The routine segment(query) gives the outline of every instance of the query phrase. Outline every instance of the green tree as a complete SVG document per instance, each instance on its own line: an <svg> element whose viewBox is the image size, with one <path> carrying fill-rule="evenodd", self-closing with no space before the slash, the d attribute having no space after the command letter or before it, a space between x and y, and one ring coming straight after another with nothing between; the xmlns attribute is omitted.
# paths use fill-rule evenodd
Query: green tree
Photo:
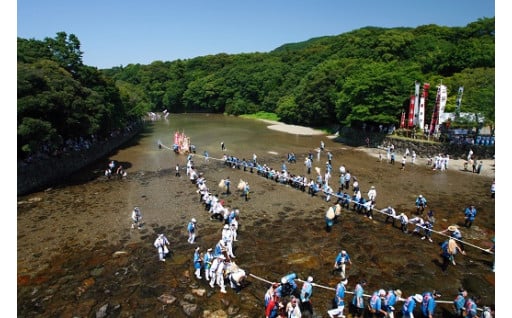
<svg viewBox="0 0 512 318"><path fill-rule="evenodd" d="M374 125L387 124L393 124L397 123L403 108L404 99L408 99L410 93L414 88L414 83L416 79L421 78L421 74L419 65L412 63L400 63L396 62L386 63L361 63L358 71L354 73L345 80L343 87L339 94L336 106L337 116L341 123L350 127L360 127L364 124Z"/></svg>
<svg viewBox="0 0 512 318"><path fill-rule="evenodd" d="M471 113L475 115L475 119L483 119L485 125L490 126L493 131L495 127L495 68L477 68L475 69L466 69L460 73L455 74L449 79L447 79L446 84L453 92L457 92L459 86L464 86L464 91L460 111L463 113ZM472 127L480 127L476 121L472 123L465 123L464 119L460 118L455 121L454 125L472 125Z"/></svg>

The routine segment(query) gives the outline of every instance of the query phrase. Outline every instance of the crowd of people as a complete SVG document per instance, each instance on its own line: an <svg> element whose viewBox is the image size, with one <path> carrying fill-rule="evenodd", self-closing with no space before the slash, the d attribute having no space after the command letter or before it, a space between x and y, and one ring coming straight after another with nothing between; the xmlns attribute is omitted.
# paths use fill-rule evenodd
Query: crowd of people
<svg viewBox="0 0 512 318"><path fill-rule="evenodd" d="M377 196L376 186L371 186L366 195L362 196L358 179L344 166L339 167L339 191L334 193L329 185L332 169L332 153L326 163L326 173L322 176L318 170L316 178L306 178L311 172L312 153L304 161L307 175L299 176L289 172L284 160L279 170L258 162L255 153L252 160L241 159L225 154L222 159L223 164L231 168L254 173L272 181L288 185L312 196L321 195L328 203L332 197L337 198L333 205L363 214L369 218L373 218L373 210L377 211L385 216L385 222L399 220L401 230L408 234L408 224L414 225L413 234L418 233L422 240L427 239L432 242L432 234L435 221L434 212L430 209L423 220L424 210L428 207L426 198L419 194L416 200L416 215L410 218L404 213L397 214L391 206L381 210L374 209ZM205 279L212 288L218 285L221 293L226 293L226 282L239 293L248 274L234 263L233 242L237 242L237 233L240 210L227 208L224 201L212 193L202 173L198 173L194 167L192 158L190 154L187 161L187 176L197 187L200 202L213 220L217 219L222 221L221 235L214 248L210 247L203 254L199 245L195 248L192 260L196 279ZM350 309L353 317L362 317L365 310L376 317L392 317L397 310L396 303L402 301L403 305L401 310L403 317L412 317L417 303L424 317L432 317L436 306L436 301L441 295L435 291L428 291L403 298L400 289L378 289L370 295L364 295L365 280L357 281L352 292L347 291L348 280L346 265L351 265L352 261L346 250L341 250L335 258L333 271L340 271L341 279L336 287L332 308L326 313L331 317L344 317L345 305L345 293L353 293ZM290 273L282 277L280 281L271 283L264 297L264 309L266 317L301 317L301 313L307 311L313 314L311 299L313 292L313 277L309 276L306 280L299 279L295 273ZM449 264L456 265L454 257L458 253L465 255L462 235L457 225L452 225L439 234L447 233L448 239L441 244L444 271ZM467 297L467 292L458 292L453 303L455 312L464 317L476 317L477 311L478 296ZM164 261L169 252L167 239L164 234L159 234L154 243L160 260ZM464 209L465 225L469 229L475 219L476 209L473 204ZM193 217L187 225L188 243L194 244L198 221ZM223 188L225 196L231 194L231 181L229 177L219 182L218 187ZM142 218L139 207L132 215L133 223L132 227L140 227ZM241 180L237 188L248 198L248 183ZM296 160L294 155L288 154L287 161ZM484 307L482 312L490 314L490 308ZM302 289L298 287L296 281L303 281ZM176 176L179 176L179 166L176 166ZM352 189L353 195L347 194ZM366 302L363 297L369 297ZM226 146L222 144L224 152Z"/></svg>

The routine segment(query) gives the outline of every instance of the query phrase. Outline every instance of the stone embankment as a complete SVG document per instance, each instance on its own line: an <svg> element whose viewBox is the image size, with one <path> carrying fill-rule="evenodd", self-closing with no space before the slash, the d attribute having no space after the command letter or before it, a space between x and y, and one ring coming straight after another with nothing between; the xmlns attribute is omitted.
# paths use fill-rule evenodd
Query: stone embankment
<svg viewBox="0 0 512 318"><path fill-rule="evenodd" d="M408 148L410 152L415 151L418 156L425 157L433 157L439 154L449 154L452 159L462 159L466 158L470 149L473 150L474 155L477 160L484 159L493 159L495 152L495 146L487 146L464 144L434 143L426 141L412 139L408 140L390 137L383 138L382 146L386 146L392 144L394 145L395 149L399 149L404 150Z"/></svg>
<svg viewBox="0 0 512 318"><path fill-rule="evenodd" d="M65 153L58 157L53 157L46 159L39 159L29 163L18 160L17 167L17 195L20 196L39 191L63 181L66 177L105 156L114 150L118 148L138 134L143 129L143 123L137 125L133 125L131 130L127 131L103 141L99 141L92 145L89 149Z"/></svg>
<svg viewBox="0 0 512 318"><path fill-rule="evenodd" d="M403 153L408 148L410 152L415 151L418 157L433 157L439 154L449 154L452 159L461 159L466 158L470 148L473 152L476 160L487 159L494 159L495 149L495 145L488 146L465 144L455 144L436 142L426 140L398 137L391 135L379 133L359 131L357 130L343 129L341 134L333 140L355 147L366 145L367 137L371 147L386 147L393 144L396 152Z"/></svg>

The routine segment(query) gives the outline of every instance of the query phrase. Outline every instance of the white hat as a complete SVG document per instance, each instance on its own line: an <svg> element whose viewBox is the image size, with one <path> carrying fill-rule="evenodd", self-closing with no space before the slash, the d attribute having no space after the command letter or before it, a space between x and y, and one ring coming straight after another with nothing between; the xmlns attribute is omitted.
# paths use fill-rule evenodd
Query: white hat
<svg viewBox="0 0 512 318"><path fill-rule="evenodd" d="M385 296L386 295L386 291L384 289L380 289L379 291L379 295L381 296Z"/></svg>
<svg viewBox="0 0 512 318"><path fill-rule="evenodd" d="M346 252L347 251L343 250L342 249L341 254L346 254Z"/></svg>
<svg viewBox="0 0 512 318"><path fill-rule="evenodd" d="M314 277L310 276L307 278L307 282L311 282L309 283L313 282L313 278Z"/></svg>
<svg viewBox="0 0 512 318"><path fill-rule="evenodd" d="M193 219L192 217L191 222L196 223L197 221L194 217Z"/></svg>
<svg viewBox="0 0 512 318"><path fill-rule="evenodd" d="M229 225L227 224L225 224L223 228L225 229L229 229Z"/></svg>
<svg viewBox="0 0 512 318"><path fill-rule="evenodd" d="M376 187L372 185L371 188L372 189L374 189Z"/></svg>
<svg viewBox="0 0 512 318"><path fill-rule="evenodd" d="M207 252L211 252L212 250L212 248L208 248L207 251Z"/></svg>
<svg viewBox="0 0 512 318"><path fill-rule="evenodd" d="M397 297L400 298L401 298L402 294L402 291L400 289L396 289L394 292Z"/></svg>
<svg viewBox="0 0 512 318"><path fill-rule="evenodd" d="M198 245L195 250L198 251L200 250L200 247Z"/></svg>
<svg viewBox="0 0 512 318"><path fill-rule="evenodd" d="M286 277L282 277L281 282L282 284L286 284L287 280L286 281Z"/></svg>
<svg viewBox="0 0 512 318"><path fill-rule="evenodd" d="M421 198L422 196L420 193L419 197Z"/></svg>
<svg viewBox="0 0 512 318"><path fill-rule="evenodd" d="M159 237L163 237L165 235L163 234L159 234Z"/></svg>
<svg viewBox="0 0 512 318"><path fill-rule="evenodd" d="M348 281L348 280L346 277L345 279L340 282L344 285L347 285Z"/></svg>
<svg viewBox="0 0 512 318"><path fill-rule="evenodd" d="M456 225L452 225L448 227L448 231L453 232L457 230L457 226Z"/></svg>
<svg viewBox="0 0 512 318"><path fill-rule="evenodd" d="M418 294L415 294L413 298L419 303L422 302L423 298L422 295Z"/></svg>

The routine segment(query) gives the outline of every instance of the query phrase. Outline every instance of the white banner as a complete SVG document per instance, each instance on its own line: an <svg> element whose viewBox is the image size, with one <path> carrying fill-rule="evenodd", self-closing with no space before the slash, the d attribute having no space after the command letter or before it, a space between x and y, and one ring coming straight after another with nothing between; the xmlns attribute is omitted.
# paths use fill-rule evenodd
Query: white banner
<svg viewBox="0 0 512 318"><path fill-rule="evenodd" d="M422 131L424 128L424 124L425 124L424 120L425 114L425 98L421 96L419 105L418 122L418 126Z"/></svg>
<svg viewBox="0 0 512 318"><path fill-rule="evenodd" d="M419 123L419 100L420 88L420 84L419 82L415 82L415 90L414 109L414 125L418 125Z"/></svg>
<svg viewBox="0 0 512 318"><path fill-rule="evenodd" d="M443 118L443 116L447 100L447 87L444 85L440 85L440 100L439 111L438 124L441 124L441 118Z"/></svg>

